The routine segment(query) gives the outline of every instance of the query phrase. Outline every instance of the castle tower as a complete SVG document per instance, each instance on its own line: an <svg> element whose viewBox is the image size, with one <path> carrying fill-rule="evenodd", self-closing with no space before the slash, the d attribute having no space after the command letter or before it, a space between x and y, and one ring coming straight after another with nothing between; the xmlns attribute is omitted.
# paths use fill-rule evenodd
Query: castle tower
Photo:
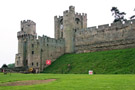
<svg viewBox="0 0 135 90"><path fill-rule="evenodd" d="M75 7L71 6L70 5L69 10L64 11L63 15L64 13L63 18L63 36L65 39L65 52L68 53L73 53L74 51L74 37L75 23Z"/></svg>
<svg viewBox="0 0 135 90"><path fill-rule="evenodd" d="M78 30L87 28L87 14L81 13L83 14L79 13L76 13L75 15L75 8L74 6L70 6L69 8L70 9L63 12L63 16L58 16L60 17L55 16L54 19L54 23L55 27L54 25L55 38L57 39L64 38L65 40L65 52L68 53L73 53L74 51L74 41L75 43L74 39L74 35L77 29Z"/></svg>
<svg viewBox="0 0 135 90"><path fill-rule="evenodd" d="M58 16L60 17L55 16L54 19L54 28L55 32L54 30L55 34L55 38L58 39L63 38L63 16Z"/></svg>
<svg viewBox="0 0 135 90"><path fill-rule="evenodd" d="M36 25L33 21L29 20L25 21L26 20L22 21L21 22L21 32L20 30L17 34L18 40L18 54L16 54L15 67L23 67L27 66L28 62L27 56L27 52L28 42L27 41L30 36L34 37L35 39L37 35L36 32Z"/></svg>
<svg viewBox="0 0 135 90"><path fill-rule="evenodd" d="M83 30L85 28L87 28L87 14L86 13L84 14L83 12L82 17L82 22L83 28L82 26Z"/></svg>
<svg viewBox="0 0 135 90"><path fill-rule="evenodd" d="M78 30L82 29L87 28L87 14L81 13L83 14L79 13L76 13L75 16L75 29Z"/></svg>
<svg viewBox="0 0 135 90"><path fill-rule="evenodd" d="M36 23L30 20L24 21L26 20L22 21L21 22L21 31L25 33L26 34L27 34L35 36L37 35L36 32Z"/></svg>

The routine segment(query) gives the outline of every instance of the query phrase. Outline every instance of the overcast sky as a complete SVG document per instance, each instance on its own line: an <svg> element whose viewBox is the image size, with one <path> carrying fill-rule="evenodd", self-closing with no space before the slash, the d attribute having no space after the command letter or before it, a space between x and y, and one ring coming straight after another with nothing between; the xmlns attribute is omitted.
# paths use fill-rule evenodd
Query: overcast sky
<svg viewBox="0 0 135 90"><path fill-rule="evenodd" d="M104 24L112 23L113 19L111 11L110 12L111 7L116 6L121 11L123 11L127 13L126 17L128 20L130 16L134 14L135 14L135 11L133 11L135 7L135 0L0 0L0 67L4 64L14 63L15 61L15 55L17 52L18 47L17 32L20 31L20 21L23 20L28 20L26 19L33 20L35 23L36 21L36 31L38 35L42 36L43 34L48 36L50 37L54 37L54 16L57 15L63 15L63 11L68 10L69 6L71 5L75 6L75 11L81 13L87 13L88 25L88 27L101 25Z"/></svg>

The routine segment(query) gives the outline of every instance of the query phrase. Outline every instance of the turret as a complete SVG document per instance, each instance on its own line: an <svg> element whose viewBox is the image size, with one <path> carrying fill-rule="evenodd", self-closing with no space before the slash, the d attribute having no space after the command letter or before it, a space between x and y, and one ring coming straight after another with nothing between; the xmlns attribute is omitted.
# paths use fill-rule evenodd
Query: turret
<svg viewBox="0 0 135 90"><path fill-rule="evenodd" d="M83 13L82 14L80 13L76 13L75 16L75 29L78 30L87 28L87 14Z"/></svg>
<svg viewBox="0 0 135 90"><path fill-rule="evenodd" d="M55 32L54 30L55 34L55 38L58 39L63 38L63 16L58 16L60 17L55 16L54 19L54 28Z"/></svg>
<svg viewBox="0 0 135 90"><path fill-rule="evenodd" d="M57 39L64 38L65 40L65 52L68 53L73 53L74 51L74 35L77 29L78 30L87 28L87 14L83 13L82 14L80 13L76 13L75 15L75 8L74 6L70 6L69 8L70 9L63 12L63 16L58 16L60 17L55 16L54 18L55 32L55 38Z"/></svg>
<svg viewBox="0 0 135 90"><path fill-rule="evenodd" d="M28 62L26 59L27 51L27 47L28 41L27 43L28 38L32 38L30 37L35 38L36 38L37 34L36 33L36 23L30 20L24 21L26 20L22 21L21 22L21 32L20 30L17 34L18 40L18 54L16 54L16 65L14 66L18 67L27 66L27 62Z"/></svg>
<svg viewBox="0 0 135 90"><path fill-rule="evenodd" d="M30 20L24 21L26 20L22 21L21 22L21 31L27 33L25 34L30 34L36 36L36 23Z"/></svg>
<svg viewBox="0 0 135 90"><path fill-rule="evenodd" d="M70 5L69 10L64 11L63 14L63 27L64 25L63 30L63 36L65 39L65 52L68 53L73 53L74 51L74 37L75 23L75 7L73 6L71 6Z"/></svg>

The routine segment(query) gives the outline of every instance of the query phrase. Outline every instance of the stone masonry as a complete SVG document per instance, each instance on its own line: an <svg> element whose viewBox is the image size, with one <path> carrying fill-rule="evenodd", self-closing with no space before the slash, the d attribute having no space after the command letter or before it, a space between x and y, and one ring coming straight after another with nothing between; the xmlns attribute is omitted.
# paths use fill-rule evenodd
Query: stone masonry
<svg viewBox="0 0 135 90"><path fill-rule="evenodd" d="M75 8L74 6L70 6L69 8L70 9L63 12L63 16L58 16L60 17L55 16L54 18L55 38L51 38L43 35L42 37L40 36L39 35L37 39L36 27L36 23L30 20L25 21L21 21L21 29L22 30L17 33L18 41L18 53L16 54L15 65L17 67L35 68L41 71L46 67L45 61L49 59L53 61L52 62L56 60L57 58L65 53L79 53L92 52L99 51L116 49L131 48L135 48L135 20L129 20L124 23L124 24L117 22L119 23L112 23L110 26L109 24L92 27L87 27L87 14L82 13L75 13Z"/></svg>

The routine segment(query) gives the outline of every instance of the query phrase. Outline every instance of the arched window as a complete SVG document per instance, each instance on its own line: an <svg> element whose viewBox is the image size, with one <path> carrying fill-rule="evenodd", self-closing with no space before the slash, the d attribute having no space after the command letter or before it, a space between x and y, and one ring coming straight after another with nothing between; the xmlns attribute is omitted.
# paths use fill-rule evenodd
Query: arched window
<svg viewBox="0 0 135 90"><path fill-rule="evenodd" d="M61 23L60 28L60 30L63 30L63 25Z"/></svg>
<svg viewBox="0 0 135 90"><path fill-rule="evenodd" d="M60 30L63 30L63 19L61 19L60 22Z"/></svg>
<svg viewBox="0 0 135 90"><path fill-rule="evenodd" d="M61 19L60 22L60 24L63 24L63 19Z"/></svg>
<svg viewBox="0 0 135 90"><path fill-rule="evenodd" d="M75 20L78 25L80 21L80 20L81 19L77 18Z"/></svg>

